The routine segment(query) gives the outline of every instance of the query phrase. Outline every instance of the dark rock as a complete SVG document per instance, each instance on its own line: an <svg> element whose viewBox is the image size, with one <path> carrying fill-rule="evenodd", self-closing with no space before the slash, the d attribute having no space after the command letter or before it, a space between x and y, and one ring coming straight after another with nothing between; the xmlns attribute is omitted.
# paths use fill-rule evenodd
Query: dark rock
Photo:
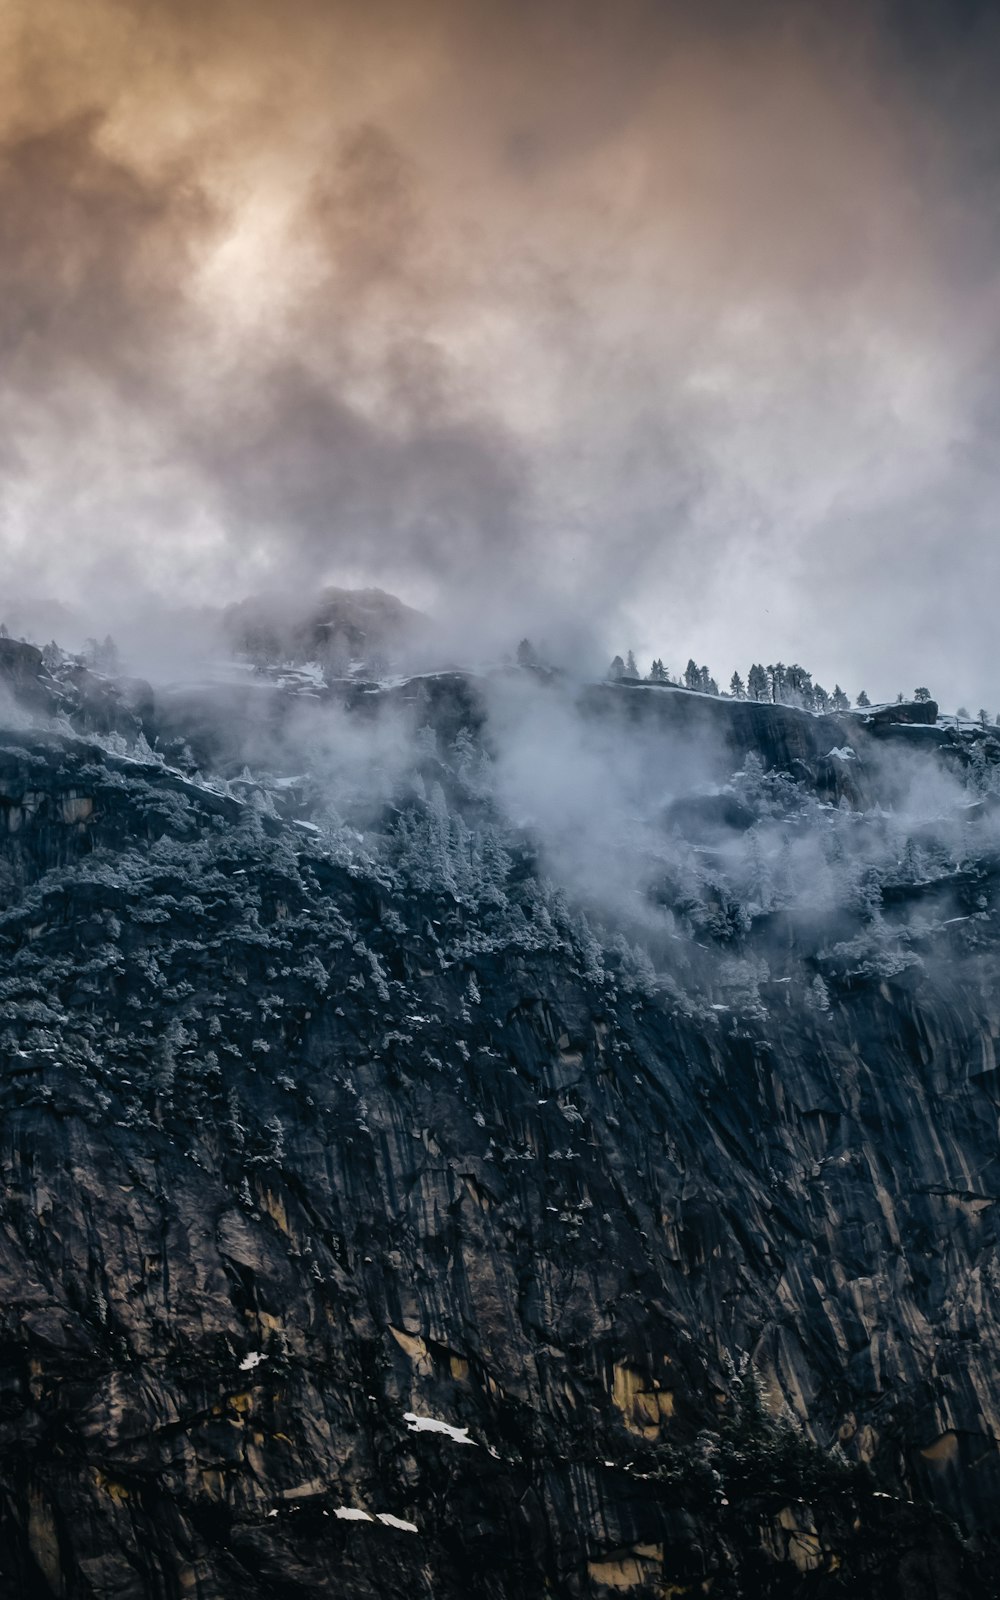
<svg viewBox="0 0 1000 1600"><path fill-rule="evenodd" d="M922 701L896 702L851 713L871 729L878 729L890 725L933 725L937 722L939 711L938 703L933 700Z"/></svg>
<svg viewBox="0 0 1000 1600"><path fill-rule="evenodd" d="M29 711L46 714L53 708L53 698L42 681L42 653L36 646L8 638L0 638L0 689L5 690L13 701Z"/></svg>
<svg viewBox="0 0 1000 1600"><path fill-rule="evenodd" d="M753 826L756 819L754 812L733 793L721 793L685 796L671 802L665 809L664 819L668 827L677 827L686 837L709 842L731 831L742 832Z"/></svg>
<svg viewBox="0 0 1000 1600"><path fill-rule="evenodd" d="M55 733L15 731L0 743L0 1589L24 1597L386 1597L505 1600L710 1592L714 1596L988 1597L996 1592L1000 1345L997 936L1000 881L987 849L972 867L879 887L880 900L831 908L827 920L762 910L737 937L742 960L766 963L765 1004L708 1006L696 993L632 982L622 952L598 973L580 932L523 902L509 922L490 897L412 885L179 773ZM749 754L824 791L832 749L854 744L859 797L885 781L880 745L854 722L635 686L590 691L593 716L717 741L720 769ZM481 691L457 673L393 689L447 746L461 727L484 727ZM888 973L829 952L920 912L935 960ZM684 827L740 832L756 814L732 796L681 806ZM380 697L353 687L354 714L371 717ZM693 940L690 961L718 962L723 934L710 949Z"/></svg>

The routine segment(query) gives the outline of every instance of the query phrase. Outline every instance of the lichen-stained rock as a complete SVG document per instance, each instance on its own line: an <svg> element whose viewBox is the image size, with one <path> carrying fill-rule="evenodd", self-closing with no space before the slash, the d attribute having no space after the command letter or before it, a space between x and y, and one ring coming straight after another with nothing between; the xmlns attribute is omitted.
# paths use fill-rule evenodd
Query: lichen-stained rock
<svg viewBox="0 0 1000 1600"><path fill-rule="evenodd" d="M508 923L487 900L407 887L302 828L162 766L56 733L19 732L0 739L0 791L17 822L0 842L0 1593L67 1600L345 1595L350 1600L712 1595L986 1596L995 1591L995 1510L1000 1489L1000 1332L994 875L948 887L977 906L976 939L945 932L935 962L868 977L830 967L819 997L773 971L760 1009L697 1005L601 971L579 926L525 900ZM762 916L753 937L818 972L805 932ZM794 725L781 731L788 760L815 760L827 741Z"/></svg>

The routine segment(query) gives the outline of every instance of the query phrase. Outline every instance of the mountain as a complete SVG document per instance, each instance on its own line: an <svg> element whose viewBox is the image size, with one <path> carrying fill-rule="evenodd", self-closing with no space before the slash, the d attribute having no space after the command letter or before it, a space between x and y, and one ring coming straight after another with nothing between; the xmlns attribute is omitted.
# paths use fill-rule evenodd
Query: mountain
<svg viewBox="0 0 1000 1600"><path fill-rule="evenodd" d="M638 684L576 686L517 670L318 684L262 673L254 693L168 695L0 640L0 1161L0 1589L30 1598L462 1597L953 1597L995 1594L1000 1421L996 981L1000 868L994 735L939 728L934 706L825 717Z"/></svg>
<svg viewBox="0 0 1000 1600"><path fill-rule="evenodd" d="M427 644L432 629L428 618L380 589L347 590L328 586L308 602L300 596L259 596L228 606L222 614L222 632L234 649L263 664L285 661L320 661L336 670L345 671L351 661L384 664L408 660Z"/></svg>

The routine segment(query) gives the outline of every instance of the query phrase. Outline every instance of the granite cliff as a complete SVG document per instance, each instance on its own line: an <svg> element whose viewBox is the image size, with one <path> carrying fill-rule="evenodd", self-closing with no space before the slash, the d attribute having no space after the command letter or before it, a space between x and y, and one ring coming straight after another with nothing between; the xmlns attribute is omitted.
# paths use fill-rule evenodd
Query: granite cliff
<svg viewBox="0 0 1000 1600"><path fill-rule="evenodd" d="M698 783L652 795L641 838L642 913L606 903L585 908L545 863L530 823L503 817L486 764L503 765L491 686L458 673L306 690L310 718L332 706L341 728L417 730L410 752L354 813L301 768L302 742L281 742L297 693L273 682L202 699L45 667L38 651L0 644L7 724L0 741L0 1591L45 1600L484 1597L855 1596L942 1599L995 1593L1000 1416L998 849L992 778L1000 746L938 727L934 706L838 718L625 685L573 691L578 717L621 747L701 752ZM918 816L906 801L918 781L934 795Z"/></svg>

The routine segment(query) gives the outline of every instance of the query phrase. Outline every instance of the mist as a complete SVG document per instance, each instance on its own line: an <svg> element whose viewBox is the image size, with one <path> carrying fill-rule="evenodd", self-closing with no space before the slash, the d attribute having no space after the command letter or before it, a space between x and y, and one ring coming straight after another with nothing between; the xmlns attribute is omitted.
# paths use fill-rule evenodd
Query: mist
<svg viewBox="0 0 1000 1600"><path fill-rule="evenodd" d="M977 946L975 886L1000 858L1000 747L986 736L918 750L895 738L873 739L860 714L812 715L778 705L756 707L654 686L592 685L550 668L506 665L484 671L323 681L283 666L159 690L145 726L155 740L97 736L113 756L156 762L310 837L312 845L354 872L427 898L428 916L501 918L500 944L525 937L522 922L502 920L524 904L550 937L563 925L586 948L623 951L630 983L739 1018L762 1015L761 983L807 982L818 973L885 978L938 961L934 946L948 937L947 962L955 963L956 924L970 952ZM814 757L789 760L784 741L800 748L815 734Z"/></svg>

